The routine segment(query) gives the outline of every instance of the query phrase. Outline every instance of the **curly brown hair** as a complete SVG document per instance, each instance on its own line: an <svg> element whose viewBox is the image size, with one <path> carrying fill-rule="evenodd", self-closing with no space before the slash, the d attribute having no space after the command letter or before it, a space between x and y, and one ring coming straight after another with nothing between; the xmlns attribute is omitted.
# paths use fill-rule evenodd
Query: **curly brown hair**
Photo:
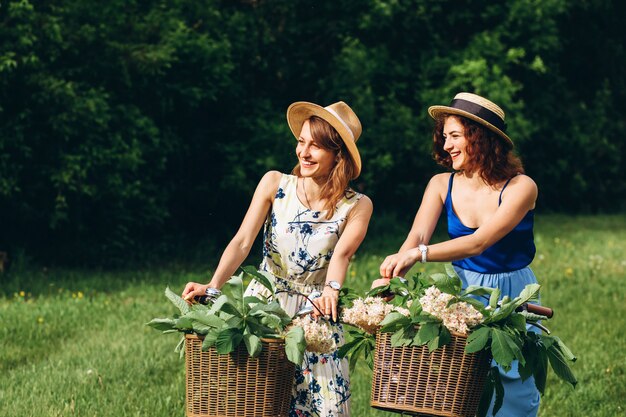
<svg viewBox="0 0 626 417"><path fill-rule="evenodd" d="M444 150L443 128L447 117L454 117L464 126L464 134L467 141L466 151L468 156L468 160L464 170L471 172L477 172L487 184L493 185L511 178L516 175L525 173L522 162L519 157L514 154L512 144L484 126L468 118L452 114L441 114L436 120L433 135L433 157L437 163L447 168L452 168L452 160L448 152Z"/></svg>
<svg viewBox="0 0 626 417"><path fill-rule="evenodd" d="M349 187L349 182L356 177L356 165L349 152L343 140L335 128L323 119L315 115L308 119L312 138L323 148L332 151L337 156L336 163L328 177L327 182L322 186L321 194L326 201L323 208L326 212L326 218L330 219L333 215L336 206L343 197L349 197L355 193ZM293 175L300 176L300 164L298 163L292 170Z"/></svg>

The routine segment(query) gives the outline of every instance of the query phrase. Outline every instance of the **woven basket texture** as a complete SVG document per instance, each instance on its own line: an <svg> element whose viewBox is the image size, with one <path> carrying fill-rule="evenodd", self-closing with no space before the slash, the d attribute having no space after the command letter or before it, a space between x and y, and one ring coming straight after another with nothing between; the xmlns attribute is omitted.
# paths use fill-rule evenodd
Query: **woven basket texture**
<svg viewBox="0 0 626 417"><path fill-rule="evenodd" d="M215 346L204 352L201 349L203 340L195 335L186 335L186 411L188 417L288 417L291 394L295 376L295 365L286 358L284 341L264 340L261 356L254 358L250 358L243 342L233 353L221 355L216 353Z"/></svg>
<svg viewBox="0 0 626 417"><path fill-rule="evenodd" d="M383 333L377 332L370 403L372 407L394 412L423 416L468 417L475 416L489 369L491 358L488 352L480 352L469 355L464 352L466 337L454 333L450 343L429 354L427 346L391 347L391 333Z"/></svg>

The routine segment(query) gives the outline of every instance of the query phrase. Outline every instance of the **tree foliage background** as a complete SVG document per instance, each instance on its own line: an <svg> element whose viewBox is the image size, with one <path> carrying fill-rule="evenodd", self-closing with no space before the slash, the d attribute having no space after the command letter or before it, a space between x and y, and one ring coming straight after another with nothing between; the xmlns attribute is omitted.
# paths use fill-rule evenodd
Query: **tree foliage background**
<svg viewBox="0 0 626 417"><path fill-rule="evenodd" d="M353 185L372 197L377 212L396 211L406 216L414 213L428 178L438 169L430 157L431 122L425 110L431 104L446 104L460 90L486 95L505 109L510 133L529 173L540 186L539 211L612 212L625 210L626 67L626 5L621 1L513 0L353 0L331 1L275 0L19 0L0 3L0 250L21 251L43 262L94 264L176 253L202 241L221 242L234 234L258 180L269 168L288 172L295 163L294 144L283 115L290 102L304 100L326 105L342 99L355 109L365 128L359 143L364 162L363 174Z"/></svg>

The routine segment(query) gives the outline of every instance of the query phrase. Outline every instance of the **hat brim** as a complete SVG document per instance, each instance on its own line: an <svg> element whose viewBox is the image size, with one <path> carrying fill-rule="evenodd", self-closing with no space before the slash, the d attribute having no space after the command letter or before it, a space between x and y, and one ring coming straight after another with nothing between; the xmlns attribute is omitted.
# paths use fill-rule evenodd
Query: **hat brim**
<svg viewBox="0 0 626 417"><path fill-rule="evenodd" d="M438 119L441 114L456 115L462 116L470 119L486 127L492 131L508 141L512 147L514 146L513 141L501 130L492 124L477 116L473 114L466 111L451 107L447 106L438 106L432 106L428 108L428 112L430 116L434 119Z"/></svg>
<svg viewBox="0 0 626 417"><path fill-rule="evenodd" d="M295 102L288 107L287 112L287 118L290 129L295 137L299 139L303 123L312 116L317 116L328 122L339 134L345 144L354 164L355 170L355 174L354 178L358 177L361 171L361 158L352 133L346 125L333 114L322 107L316 104L308 102Z"/></svg>

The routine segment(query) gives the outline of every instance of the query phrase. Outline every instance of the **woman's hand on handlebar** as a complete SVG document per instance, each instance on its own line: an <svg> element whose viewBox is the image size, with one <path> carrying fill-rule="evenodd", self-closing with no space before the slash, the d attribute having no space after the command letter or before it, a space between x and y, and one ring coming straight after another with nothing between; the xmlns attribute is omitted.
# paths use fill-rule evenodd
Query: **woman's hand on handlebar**
<svg viewBox="0 0 626 417"><path fill-rule="evenodd" d="M181 295L182 298L189 304L193 304L195 297L200 297L205 295L206 290L209 286L209 284L201 284L194 282L188 282L185 287Z"/></svg>
<svg viewBox="0 0 626 417"><path fill-rule="evenodd" d="M333 318L332 319L333 322L337 322L338 318L338 311L337 311L339 291L338 291L327 286L324 289L321 296L311 301L318 308L314 308L312 314L315 319L322 316Z"/></svg>

